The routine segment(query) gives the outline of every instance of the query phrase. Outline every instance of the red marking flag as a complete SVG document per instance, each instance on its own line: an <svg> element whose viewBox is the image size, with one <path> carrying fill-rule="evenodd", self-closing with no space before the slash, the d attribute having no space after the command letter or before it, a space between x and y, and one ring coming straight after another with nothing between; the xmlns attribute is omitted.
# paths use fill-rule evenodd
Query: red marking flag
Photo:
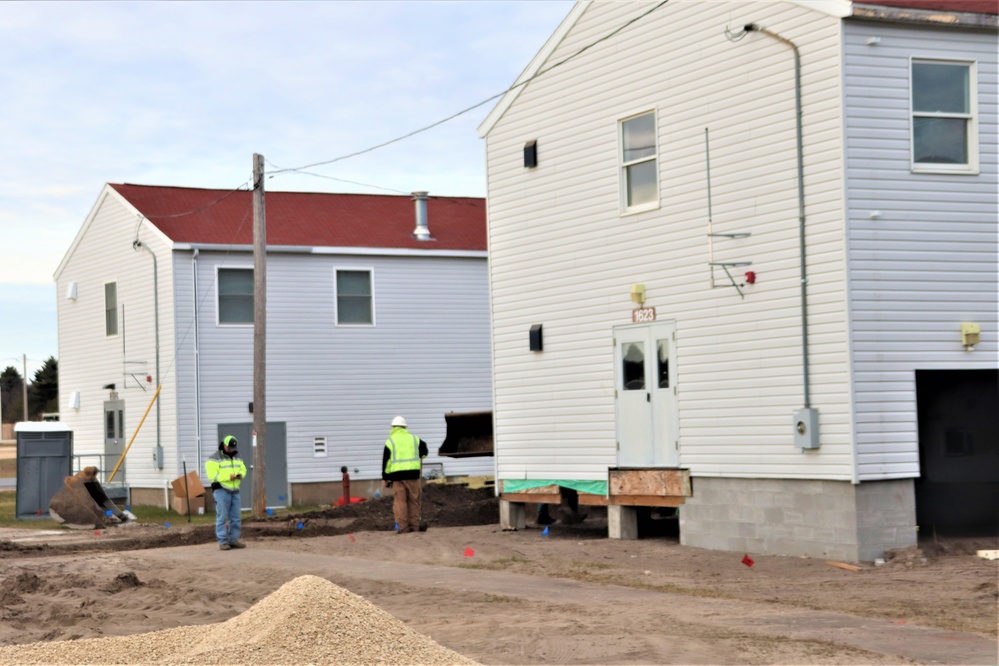
<svg viewBox="0 0 999 666"><path fill-rule="evenodd" d="M356 542L354 535L350 534L349 536L348 534L348 539L352 542Z"/></svg>
<svg viewBox="0 0 999 666"><path fill-rule="evenodd" d="M471 557L475 555L475 551L471 548L467 546L464 552L464 556L469 557Z"/></svg>
<svg viewBox="0 0 999 666"><path fill-rule="evenodd" d="M742 563L748 567L752 567L755 563L755 561L747 554L745 554L741 561Z"/></svg>

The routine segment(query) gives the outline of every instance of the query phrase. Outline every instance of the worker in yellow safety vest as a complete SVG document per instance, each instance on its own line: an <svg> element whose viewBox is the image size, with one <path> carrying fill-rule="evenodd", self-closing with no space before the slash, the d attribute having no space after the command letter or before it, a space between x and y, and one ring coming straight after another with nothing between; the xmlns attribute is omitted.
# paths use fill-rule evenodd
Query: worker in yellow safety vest
<svg viewBox="0 0 999 666"><path fill-rule="evenodd" d="M216 513L216 536L221 550L245 548L245 543L239 539L241 531L241 514L240 483L247 473L247 469L237 450L238 440L230 435L223 438L219 445L218 451L206 461L206 475L211 483Z"/></svg>
<svg viewBox="0 0 999 666"><path fill-rule="evenodd" d="M393 511L398 534L426 530L425 526L421 523L421 475L422 459L428 455L427 443L408 431L408 425L405 417L397 416L392 420L390 433L383 450L382 477L386 487L393 488Z"/></svg>

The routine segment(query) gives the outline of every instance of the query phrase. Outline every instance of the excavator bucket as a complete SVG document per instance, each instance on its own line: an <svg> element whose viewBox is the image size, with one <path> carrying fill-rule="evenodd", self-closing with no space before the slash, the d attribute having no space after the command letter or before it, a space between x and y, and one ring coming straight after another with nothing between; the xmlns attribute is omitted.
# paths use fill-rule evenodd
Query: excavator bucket
<svg viewBox="0 0 999 666"><path fill-rule="evenodd" d="M133 518L129 512L120 510L106 494L97 477L99 470L93 466L82 469L77 475L65 477L63 487L50 499L49 508L51 518L67 527L77 529L98 529L123 522Z"/></svg>
<svg viewBox="0 0 999 666"><path fill-rule="evenodd" d="M438 451L438 456L455 458L489 456L493 456L493 424L491 411L483 412L469 412L461 413L451 412L444 415L446 426L446 437Z"/></svg>

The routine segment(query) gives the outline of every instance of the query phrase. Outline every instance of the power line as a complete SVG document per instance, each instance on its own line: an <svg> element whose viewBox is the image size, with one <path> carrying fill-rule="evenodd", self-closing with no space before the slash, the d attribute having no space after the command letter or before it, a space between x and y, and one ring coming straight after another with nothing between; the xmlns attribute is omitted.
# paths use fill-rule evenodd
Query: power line
<svg viewBox="0 0 999 666"><path fill-rule="evenodd" d="M292 170L297 173L334 181L382 190L399 194L408 195L412 193L392 188L367 183L326 175L304 170L304 168ZM269 160L265 159L266 162L276 169L284 171L292 171L287 169L283 169ZM272 174L270 178L275 177Z"/></svg>
<svg viewBox="0 0 999 666"><path fill-rule="evenodd" d="M617 28L599 39L583 47L562 60L536 73L523 81L516 83L505 90L440 120L401 136L355 152L328 160L322 161L293 168L285 168L272 172L272 175L293 172L303 172L307 169L330 164L371 152L406 139L434 128L480 107L492 101L502 97L508 93L527 84L545 74L577 57L588 50L613 37L628 27L665 5L670 0L663 0L648 10L634 17Z"/></svg>

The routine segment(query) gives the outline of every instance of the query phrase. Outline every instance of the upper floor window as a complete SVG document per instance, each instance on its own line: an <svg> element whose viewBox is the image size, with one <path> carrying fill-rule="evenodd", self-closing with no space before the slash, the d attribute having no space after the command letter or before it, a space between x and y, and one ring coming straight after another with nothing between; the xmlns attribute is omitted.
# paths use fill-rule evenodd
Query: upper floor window
<svg viewBox="0 0 999 666"><path fill-rule="evenodd" d="M372 276L370 270L336 270L336 318L337 324L373 324L373 301Z"/></svg>
<svg viewBox="0 0 999 666"><path fill-rule="evenodd" d="M239 268L219 268L217 276L218 318L218 324L254 324L254 280L253 269Z"/></svg>
<svg viewBox="0 0 999 666"><path fill-rule="evenodd" d="M105 314L106 336L110 337L118 335L117 298L117 282L110 282L104 284L105 300Z"/></svg>
<svg viewBox="0 0 999 666"><path fill-rule="evenodd" d="M622 120L620 124L620 178L623 209L628 212L651 209L658 206L659 194L658 190L657 139L655 112L653 111Z"/></svg>
<svg viewBox="0 0 999 666"><path fill-rule="evenodd" d="M975 120L976 102L975 68L973 63L951 61L914 59L911 64L912 156L913 171L977 173L977 136Z"/></svg>

